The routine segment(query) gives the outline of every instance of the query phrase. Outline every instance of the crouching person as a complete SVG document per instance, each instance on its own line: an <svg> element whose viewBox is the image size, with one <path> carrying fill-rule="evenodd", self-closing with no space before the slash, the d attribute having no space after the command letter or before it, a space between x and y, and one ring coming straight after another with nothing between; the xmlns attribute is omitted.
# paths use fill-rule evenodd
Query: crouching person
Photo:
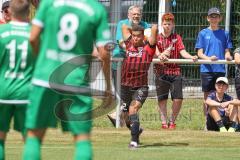
<svg viewBox="0 0 240 160"><path fill-rule="evenodd" d="M236 129L235 129L237 121L237 107L234 106L232 102L233 102L233 98L229 95L225 93L227 91L229 83L227 78L225 77L219 77L216 81L215 85L216 91L212 91L208 96L206 101L207 107L207 129L211 131L230 132L235 132Z"/></svg>

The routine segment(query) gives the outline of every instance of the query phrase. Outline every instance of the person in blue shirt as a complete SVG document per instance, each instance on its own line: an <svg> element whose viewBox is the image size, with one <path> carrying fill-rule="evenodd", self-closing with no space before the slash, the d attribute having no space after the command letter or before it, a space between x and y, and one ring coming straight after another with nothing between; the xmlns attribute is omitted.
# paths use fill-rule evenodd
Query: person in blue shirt
<svg viewBox="0 0 240 160"><path fill-rule="evenodd" d="M233 100L233 98L225 92L227 91L229 83L227 78L225 77L218 77L215 84L216 91L212 91L208 96L206 101L207 107L207 121L206 126L207 124L207 129L212 131L229 132L235 132L236 125L238 122L237 112L238 112L239 101L237 100Z"/></svg>
<svg viewBox="0 0 240 160"><path fill-rule="evenodd" d="M113 51L112 57L115 58L125 57L125 51L126 47L123 40L122 32L122 28L123 24L125 24L129 26L132 26L132 24L137 24L141 26L145 29L149 28L152 26L149 24L141 20L142 16L142 9L140 6L135 5L131 6L130 6L128 10L128 19L120 20L117 25L116 36L116 40L118 45L116 47ZM116 90L117 82L117 62L113 62L112 65L112 73L113 83ZM116 112L111 113L113 114L108 114L108 117L114 126L116 125ZM121 117L121 126L124 125L124 121ZM117 92L116 94L118 94Z"/></svg>
<svg viewBox="0 0 240 160"><path fill-rule="evenodd" d="M232 57L230 53L230 49L232 48L232 44L230 36L228 32L224 30L219 27L219 23L221 22L222 18L221 14L219 9L214 7L215 8L210 8L208 12L207 20L210 24L209 27L204 29L199 32L195 46L197 50L198 57L201 59L214 61L219 60L232 60ZM225 65L223 64L202 64L200 68L201 77L202 85L202 90L204 93L204 100L203 109L205 117L206 117L206 113L207 109L206 108L205 101L208 95L211 90L215 90L214 86L215 82L218 77L224 77L226 73Z"/></svg>

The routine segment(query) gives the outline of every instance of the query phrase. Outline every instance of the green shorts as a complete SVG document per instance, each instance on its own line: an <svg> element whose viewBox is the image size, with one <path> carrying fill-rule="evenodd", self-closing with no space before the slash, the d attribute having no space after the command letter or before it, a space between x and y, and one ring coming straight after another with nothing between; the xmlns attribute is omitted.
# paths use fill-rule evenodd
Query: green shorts
<svg viewBox="0 0 240 160"><path fill-rule="evenodd" d="M92 121L91 117L85 119L88 119L83 121L81 116L86 113L90 113L90 117L91 116L92 104L93 103L92 98L88 96L76 95L64 95L57 92L51 89L39 86L33 86L31 89L29 98L30 102L27 109L27 115L25 125L27 129L44 129L50 127L57 127L57 120L60 120L63 131L71 131L74 135L90 133L92 126Z"/></svg>
<svg viewBox="0 0 240 160"><path fill-rule="evenodd" d="M24 125L25 121L26 105L19 105L13 104L15 105L7 104L0 104L0 131L4 132L8 132L10 127L11 120L13 117L14 122L13 124L14 130L21 132L24 136L25 130L25 129Z"/></svg>

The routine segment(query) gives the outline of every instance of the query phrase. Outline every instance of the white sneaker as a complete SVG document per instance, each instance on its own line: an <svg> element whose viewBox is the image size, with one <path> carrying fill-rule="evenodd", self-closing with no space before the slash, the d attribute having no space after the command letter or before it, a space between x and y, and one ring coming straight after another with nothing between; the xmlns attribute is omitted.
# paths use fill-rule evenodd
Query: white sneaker
<svg viewBox="0 0 240 160"><path fill-rule="evenodd" d="M137 149L138 145L137 142L131 141L128 147L130 148L128 149Z"/></svg>
<svg viewBox="0 0 240 160"><path fill-rule="evenodd" d="M231 127L228 129L228 132L235 132L235 128Z"/></svg>

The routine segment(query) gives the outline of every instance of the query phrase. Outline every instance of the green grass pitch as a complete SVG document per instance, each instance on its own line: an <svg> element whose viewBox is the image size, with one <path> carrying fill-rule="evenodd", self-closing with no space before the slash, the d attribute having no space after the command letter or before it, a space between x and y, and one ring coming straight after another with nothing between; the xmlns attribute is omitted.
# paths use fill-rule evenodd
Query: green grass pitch
<svg viewBox="0 0 240 160"><path fill-rule="evenodd" d="M239 138L240 133L229 133L207 132L202 130L204 126L204 120L202 112L202 101L186 99L183 104L182 110L177 122L177 129L173 131L160 130L161 124L157 113L156 100L147 100L140 113L142 125L145 129L141 137L141 146L136 150L129 150L127 146L129 142L129 132L126 128L114 129L106 117L106 115L94 120L94 126L92 134L93 147L94 151L94 160L176 160L232 160L240 158L240 154L239 150L240 142ZM62 134L60 129L55 130L51 129L48 131L42 147L42 160L69 160L73 159L74 148L72 135L68 134ZM13 131L10 131L7 139L6 148L6 160L20 160L23 148L23 143L20 135Z"/></svg>

